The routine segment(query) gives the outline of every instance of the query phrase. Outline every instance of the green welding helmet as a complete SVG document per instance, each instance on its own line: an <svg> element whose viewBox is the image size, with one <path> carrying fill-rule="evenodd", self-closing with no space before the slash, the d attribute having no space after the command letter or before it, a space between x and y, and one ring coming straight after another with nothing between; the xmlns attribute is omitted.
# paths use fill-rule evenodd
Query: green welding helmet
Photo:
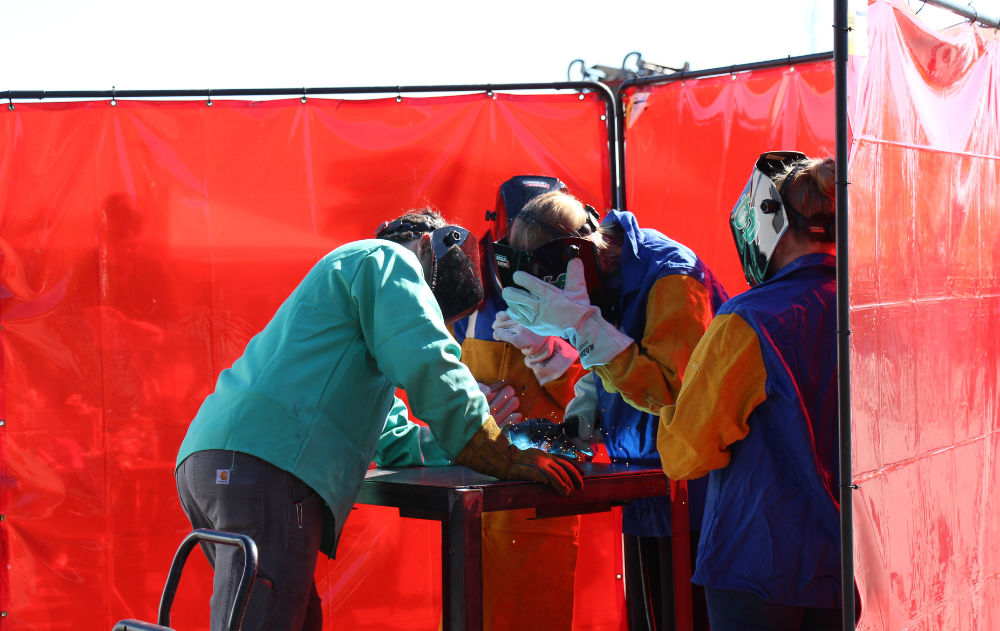
<svg viewBox="0 0 1000 631"><path fill-rule="evenodd" d="M730 223L735 243L746 278L752 288L765 280L767 268L779 242L789 228L789 218L781 196L772 179L786 170L786 166L807 157L802 153L790 151L773 151L762 154L756 163L749 181L744 189L731 213Z"/></svg>

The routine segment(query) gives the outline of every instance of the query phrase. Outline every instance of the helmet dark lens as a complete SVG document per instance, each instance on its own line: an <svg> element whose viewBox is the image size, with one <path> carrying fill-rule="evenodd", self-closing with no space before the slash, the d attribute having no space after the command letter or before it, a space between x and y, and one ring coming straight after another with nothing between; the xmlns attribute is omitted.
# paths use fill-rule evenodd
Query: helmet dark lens
<svg viewBox="0 0 1000 631"><path fill-rule="evenodd" d="M446 226L431 233L435 272L432 290L441 310L446 323L450 323L474 311L485 297L480 275L479 244L478 238L458 226Z"/></svg>

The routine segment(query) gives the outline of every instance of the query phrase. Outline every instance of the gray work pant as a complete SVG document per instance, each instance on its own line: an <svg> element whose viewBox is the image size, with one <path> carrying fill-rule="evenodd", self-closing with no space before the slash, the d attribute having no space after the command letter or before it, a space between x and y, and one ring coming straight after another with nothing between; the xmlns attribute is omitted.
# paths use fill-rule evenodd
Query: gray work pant
<svg viewBox="0 0 1000 631"><path fill-rule="evenodd" d="M194 453L183 461L175 474L181 503L194 528L206 528L248 535L255 540L259 556L258 575L251 592L242 630L310 631L322 629L322 609L314 578L322 533L325 504L321 497L294 475L251 455L233 451L207 450ZM202 542L202 547L214 571L213 593L211 597L211 631L224 631L244 564L240 548Z"/></svg>

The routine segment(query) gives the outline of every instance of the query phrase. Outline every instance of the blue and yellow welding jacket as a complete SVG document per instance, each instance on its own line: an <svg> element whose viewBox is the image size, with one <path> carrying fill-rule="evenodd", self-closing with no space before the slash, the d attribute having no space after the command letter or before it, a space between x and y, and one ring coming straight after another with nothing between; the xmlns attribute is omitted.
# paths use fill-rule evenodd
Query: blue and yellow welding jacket
<svg viewBox="0 0 1000 631"><path fill-rule="evenodd" d="M707 266L688 248L657 231L639 228L634 215L628 212L610 211L602 223L603 228L618 226L624 234L619 276L608 280L621 283L618 306L621 319L618 328L636 342L608 364L595 367L604 443L613 461L648 465L661 463L656 446L660 409L673 404L680 389L685 366L717 310L729 296ZM664 537L671 535L669 498L634 499L623 511L623 532L630 535ZM688 486L691 530L700 528L707 483L697 481Z"/></svg>
<svg viewBox="0 0 1000 631"><path fill-rule="evenodd" d="M841 607L838 465L835 256L813 253L799 258L778 271L773 278L726 302L691 357L676 404L662 409L658 444L665 472L673 479L693 479L711 472L694 582L708 587L749 591L774 604L807 607Z"/></svg>

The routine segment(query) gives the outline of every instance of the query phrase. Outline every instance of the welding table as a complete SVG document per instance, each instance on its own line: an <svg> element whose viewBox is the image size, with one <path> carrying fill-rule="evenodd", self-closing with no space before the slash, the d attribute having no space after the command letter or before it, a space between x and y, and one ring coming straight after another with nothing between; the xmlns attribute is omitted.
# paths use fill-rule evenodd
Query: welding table
<svg viewBox="0 0 1000 631"><path fill-rule="evenodd" d="M440 521L442 525L442 594L444 631L479 631L483 629L482 545L482 512L535 508L537 519L600 512L626 504L629 499L669 495L669 482L660 467L617 464L581 463L585 473L584 489L567 498L561 497L548 486L536 483L500 481L459 466L400 469L373 469L368 471L356 503L398 508L401 517Z"/></svg>

